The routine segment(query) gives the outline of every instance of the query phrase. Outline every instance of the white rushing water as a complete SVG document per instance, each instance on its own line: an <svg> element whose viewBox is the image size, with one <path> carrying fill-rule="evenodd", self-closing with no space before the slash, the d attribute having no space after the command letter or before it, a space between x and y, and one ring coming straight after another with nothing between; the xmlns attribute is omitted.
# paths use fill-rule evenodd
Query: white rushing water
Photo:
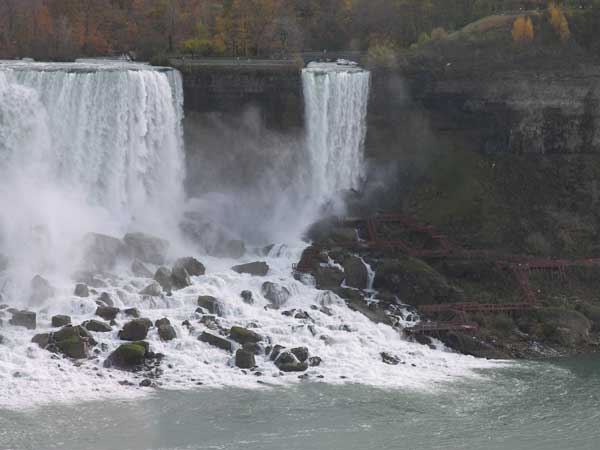
<svg viewBox="0 0 600 450"><path fill-rule="evenodd" d="M437 383L464 376L474 376L473 368L489 367L490 363L405 341L394 327L375 323L348 308L339 297L294 279L292 267L307 244L296 240L274 246L268 255L251 248L242 259L213 258L173 244L169 262L180 256L195 256L207 266L207 274L192 278L192 285L171 295L145 296L138 293L153 280L133 275L128 264L97 276L105 284L86 299L73 295L74 283L67 275L71 269L69 246L87 232L102 232L119 237L131 230L151 231L173 242L179 239L176 223L183 194L183 148L181 140L182 95L179 73L140 65L86 62L75 64L0 63L0 252L9 258L9 268L29 281L36 272L51 280L56 289L54 296L37 304L23 304L24 293L3 287L2 302L35 310L39 324L35 331L7 325L8 314L0 313L4 325L0 329L0 408L25 408L49 402L134 397L151 393L153 389L136 387L143 376L102 367L106 358L120 343L117 332L129 318L120 313L111 333L92 333L99 343L92 358L76 362L55 355L30 342L34 334L51 331L50 318L56 314L70 314L75 325L93 317L100 293L107 292L118 308L137 307L151 321L167 316L176 329L177 339L163 343L153 327L148 337L152 351L165 353L159 385L166 389L233 386L253 388L300 383L298 374L282 375L266 355L257 355L258 375L234 367L232 354L198 341L199 334L210 330L196 311L198 295L213 295L223 304L223 316L216 320L223 329L236 325L254 328L267 343L292 347L305 346L324 363L307 371L308 379L328 383L359 383L396 388L429 389ZM369 73L355 69L325 71L311 68L304 73L309 121L309 157L321 201L342 190L359 186ZM292 295L282 310L270 309L261 289L265 280L287 287ZM266 278L235 273L231 266L259 259L271 266ZM382 363L381 351L398 356L403 363L391 366ZM282 315L283 310L300 309L309 314L300 318ZM254 304L245 304L240 294L244 289L253 292ZM193 327L182 326L187 319ZM158 267L149 263L151 272Z"/></svg>
<svg viewBox="0 0 600 450"><path fill-rule="evenodd" d="M302 73L307 133L307 146L310 163L309 168L309 178L316 201L330 201L340 192L359 188L363 174L363 148L366 135L366 119L370 82L370 73L361 68L333 63L311 63Z"/></svg>
<svg viewBox="0 0 600 450"><path fill-rule="evenodd" d="M71 64L49 64L22 62L0 62L0 235L2 251L20 270L51 270L50 266L70 260L70 245L90 230L108 233L123 233L134 227L162 233L177 226L176 218L183 201L184 160L181 125L183 97L180 76L173 70L151 70L148 66L103 61Z"/></svg>

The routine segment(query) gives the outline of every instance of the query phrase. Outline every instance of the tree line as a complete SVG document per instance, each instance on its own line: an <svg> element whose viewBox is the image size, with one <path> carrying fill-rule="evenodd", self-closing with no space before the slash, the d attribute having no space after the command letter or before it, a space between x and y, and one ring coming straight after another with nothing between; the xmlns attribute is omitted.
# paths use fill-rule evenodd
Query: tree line
<svg viewBox="0 0 600 450"><path fill-rule="evenodd" d="M139 59L147 59L160 54L191 54L205 56L261 57L284 57L299 51L388 49L404 48L416 43L425 34L444 35L482 17L503 12L548 7L548 0L0 0L0 58L32 57L38 59L66 60L84 56L98 56L125 53L135 54ZM567 0L554 3L563 8L600 8L600 0Z"/></svg>

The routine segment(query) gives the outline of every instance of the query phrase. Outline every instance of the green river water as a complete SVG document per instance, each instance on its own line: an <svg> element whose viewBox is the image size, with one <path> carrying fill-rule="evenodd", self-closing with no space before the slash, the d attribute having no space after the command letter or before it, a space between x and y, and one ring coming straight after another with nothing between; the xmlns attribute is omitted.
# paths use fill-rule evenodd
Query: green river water
<svg viewBox="0 0 600 450"><path fill-rule="evenodd" d="M462 380L427 392L391 391L354 385L338 386L310 383L290 387L259 391L224 389L181 392L165 391L143 400L94 402L65 406L48 406L25 412L0 411L0 449L70 449L77 450L170 449L351 450L446 449L533 450L600 449L600 354L572 359L549 362L527 362L485 372L482 380Z"/></svg>

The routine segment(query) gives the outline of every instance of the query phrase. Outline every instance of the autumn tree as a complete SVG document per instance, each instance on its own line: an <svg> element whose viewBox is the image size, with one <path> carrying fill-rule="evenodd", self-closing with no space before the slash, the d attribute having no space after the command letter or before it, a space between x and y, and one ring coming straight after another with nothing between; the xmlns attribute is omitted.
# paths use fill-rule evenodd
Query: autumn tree
<svg viewBox="0 0 600 450"><path fill-rule="evenodd" d="M519 16L513 23L512 32L512 37L514 42L520 44L524 44L531 43L534 38L534 30L532 21L530 17L523 16Z"/></svg>
<svg viewBox="0 0 600 450"><path fill-rule="evenodd" d="M562 42L564 43L568 41L571 35L569 25L566 17L560 8L556 4L552 3L549 7L549 20L552 27L555 32Z"/></svg>

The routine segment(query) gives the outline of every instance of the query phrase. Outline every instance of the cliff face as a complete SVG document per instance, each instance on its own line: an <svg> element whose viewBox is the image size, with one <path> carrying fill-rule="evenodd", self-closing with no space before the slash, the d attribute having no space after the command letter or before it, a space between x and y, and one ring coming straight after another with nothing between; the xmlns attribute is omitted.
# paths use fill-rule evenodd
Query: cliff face
<svg viewBox="0 0 600 450"><path fill-rule="evenodd" d="M187 63L183 61L173 61L175 67L181 71L183 78L186 110L198 113L222 113L230 115L237 115L247 107L251 107L260 111L264 123L270 129L284 129L302 126L303 116L302 86L300 68L294 64L284 65L243 65L234 59L228 63L216 64Z"/></svg>

